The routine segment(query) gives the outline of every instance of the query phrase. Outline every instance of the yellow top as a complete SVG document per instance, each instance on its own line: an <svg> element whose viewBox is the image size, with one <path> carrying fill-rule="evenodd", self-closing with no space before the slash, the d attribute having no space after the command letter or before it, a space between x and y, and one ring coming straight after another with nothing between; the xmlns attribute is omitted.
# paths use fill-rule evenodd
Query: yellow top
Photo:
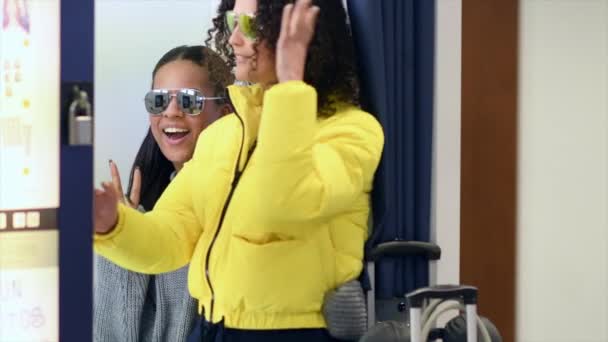
<svg viewBox="0 0 608 342"><path fill-rule="evenodd" d="M207 319L216 322L224 318L226 327L245 329L325 328L321 308L325 293L358 276L362 269L363 247L366 237L373 176L380 160L383 144L383 131L373 116L351 105L338 105L335 115L325 118L317 117L317 94L314 88L302 82L293 81L276 85L265 92L259 87L230 86L229 93L236 111L210 126L200 135L194 155L170 184L152 211L144 214L120 204L118 224L110 234L95 236L95 251L123 267L138 272L155 274L175 270L190 262L189 287L192 296L199 300L199 311L204 313ZM256 151L249 155L257 137ZM233 182L238 185L232 192Z"/></svg>

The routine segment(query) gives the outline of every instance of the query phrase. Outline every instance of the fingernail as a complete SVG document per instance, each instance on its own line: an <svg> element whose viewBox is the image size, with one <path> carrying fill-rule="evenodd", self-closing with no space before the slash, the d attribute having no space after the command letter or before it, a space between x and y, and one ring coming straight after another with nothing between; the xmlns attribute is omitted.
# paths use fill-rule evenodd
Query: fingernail
<svg viewBox="0 0 608 342"><path fill-rule="evenodd" d="M113 163L112 159L109 159L108 163L109 161L109 164L111 164Z"/></svg>

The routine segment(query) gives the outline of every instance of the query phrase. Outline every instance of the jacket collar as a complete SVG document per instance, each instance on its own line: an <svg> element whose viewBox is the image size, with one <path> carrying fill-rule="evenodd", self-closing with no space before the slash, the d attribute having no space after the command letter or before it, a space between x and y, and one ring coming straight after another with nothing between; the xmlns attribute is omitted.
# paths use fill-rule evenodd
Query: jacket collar
<svg viewBox="0 0 608 342"><path fill-rule="evenodd" d="M247 86L235 85L228 86L229 95L236 114L242 120L244 128L244 140L241 152L241 158L239 162L239 169L243 168L247 159L249 150L250 150L257 138L262 110L262 106L264 94L264 89L259 85L251 85Z"/></svg>

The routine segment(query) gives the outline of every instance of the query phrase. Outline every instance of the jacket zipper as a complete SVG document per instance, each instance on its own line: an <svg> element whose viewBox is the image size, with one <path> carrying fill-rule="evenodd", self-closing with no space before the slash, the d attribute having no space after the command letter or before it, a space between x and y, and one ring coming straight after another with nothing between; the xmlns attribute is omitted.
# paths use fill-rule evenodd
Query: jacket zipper
<svg viewBox="0 0 608 342"><path fill-rule="evenodd" d="M240 178L248 163L252 152L256 145L256 143L254 142L242 171L239 171L239 165L244 144L245 130L245 124L234 106L235 114L241 123L242 129L242 136L241 143L235 169L234 177L233 177L231 189L225 202L223 207L218 226L209 246L206 257L205 266L205 277L211 293L210 310L210 314L209 319L210 323L213 323L213 315L215 298L214 291L210 278L209 262L212 249L216 241L223 224L224 219L232 197L237 186L240 180ZM228 95L231 104L230 96Z"/></svg>

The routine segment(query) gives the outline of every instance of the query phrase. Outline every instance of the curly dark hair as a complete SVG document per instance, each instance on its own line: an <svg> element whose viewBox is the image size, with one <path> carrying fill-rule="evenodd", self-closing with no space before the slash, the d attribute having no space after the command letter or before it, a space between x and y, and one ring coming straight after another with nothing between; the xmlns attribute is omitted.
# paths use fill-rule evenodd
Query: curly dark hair
<svg viewBox="0 0 608 342"><path fill-rule="evenodd" d="M323 116L331 116L335 111L335 103L344 102L355 105L359 105L359 84L357 76L353 40L346 12L341 0L313 0L313 4L319 7L320 11L317 21L315 34L309 47L305 70L304 81L317 89L319 114ZM280 32L283 7L287 4L296 2L294 0L259 0L256 15L257 43L263 42L274 52ZM208 32L208 36L205 42L208 47L214 42L216 51L224 58L231 67L235 67L235 57L229 43L230 34L225 21L225 13L233 9L235 0L222 0L218 8L217 15L213 20L213 27Z"/></svg>

